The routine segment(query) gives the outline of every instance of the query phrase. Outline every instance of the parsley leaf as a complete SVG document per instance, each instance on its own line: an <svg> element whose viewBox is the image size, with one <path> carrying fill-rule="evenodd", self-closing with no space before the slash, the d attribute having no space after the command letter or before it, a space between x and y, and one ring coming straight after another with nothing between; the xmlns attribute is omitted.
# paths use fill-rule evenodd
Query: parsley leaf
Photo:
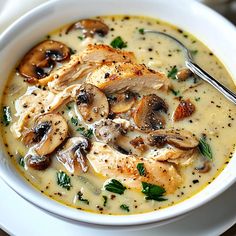
<svg viewBox="0 0 236 236"><path fill-rule="evenodd" d="M78 36L78 40L79 38L81 41L85 38L82 36Z"/></svg>
<svg viewBox="0 0 236 236"><path fill-rule="evenodd" d="M175 80L176 79L176 75L178 71L177 67L176 66L172 67L173 68L169 71L168 72L167 77Z"/></svg>
<svg viewBox="0 0 236 236"><path fill-rule="evenodd" d="M144 34L144 30L145 29L141 28L137 31L139 31L139 33L143 35Z"/></svg>
<svg viewBox="0 0 236 236"><path fill-rule="evenodd" d="M123 41L123 39L119 36L115 38L110 44L113 48L120 48L118 49L126 48L127 47L127 43Z"/></svg>
<svg viewBox="0 0 236 236"><path fill-rule="evenodd" d="M70 189L72 186L70 181L70 177L64 172L63 171L59 171L58 173L57 171L57 184L63 188L64 188L68 190L70 190Z"/></svg>
<svg viewBox="0 0 236 236"><path fill-rule="evenodd" d="M77 194L77 196L78 200L83 202L88 205L89 205L89 200L82 197L83 195L83 193L79 191Z"/></svg>
<svg viewBox="0 0 236 236"><path fill-rule="evenodd" d="M104 195L102 196L104 201L103 203L103 206L106 207L108 198L108 197Z"/></svg>
<svg viewBox="0 0 236 236"><path fill-rule="evenodd" d="M202 155L208 159L211 160L213 159L213 156L212 151L210 146L207 142L206 140L206 136L204 135L200 138L198 147Z"/></svg>
<svg viewBox="0 0 236 236"><path fill-rule="evenodd" d="M173 94L173 95L177 96L180 95L180 91L178 90L170 89L170 90Z"/></svg>
<svg viewBox="0 0 236 236"><path fill-rule="evenodd" d="M71 123L75 126L79 125L77 124L79 123L77 118L71 117Z"/></svg>
<svg viewBox="0 0 236 236"><path fill-rule="evenodd" d="M198 52L198 50L190 50L190 51L193 56L197 54Z"/></svg>
<svg viewBox="0 0 236 236"><path fill-rule="evenodd" d="M114 179L112 179L109 183L104 186L104 188L108 191L119 194L121 194L119 195L123 194L126 189L126 187L124 186L118 181Z"/></svg>
<svg viewBox="0 0 236 236"><path fill-rule="evenodd" d="M10 108L9 106L4 106L3 109L3 117L2 118L4 119L2 119L4 126L8 126L12 120Z"/></svg>
<svg viewBox="0 0 236 236"><path fill-rule="evenodd" d="M93 129L90 128L86 130L85 129L84 127L80 127L75 131L77 131L84 136L89 139L91 139L93 135Z"/></svg>
<svg viewBox="0 0 236 236"><path fill-rule="evenodd" d="M129 206L125 205L127 204L123 204L119 206L121 207L120 208L125 211L129 212L130 211Z"/></svg>
<svg viewBox="0 0 236 236"><path fill-rule="evenodd" d="M166 192L164 188L160 186L151 184L150 183L142 182L142 188L143 186L142 193L144 193L146 196L146 200L149 200L164 201L168 199L163 198L163 194Z"/></svg>
<svg viewBox="0 0 236 236"><path fill-rule="evenodd" d="M18 161L18 164L22 167L24 168L25 164L24 157L20 157Z"/></svg>
<svg viewBox="0 0 236 236"><path fill-rule="evenodd" d="M138 171L141 176L145 176L146 172L145 170L144 163L138 163L137 166Z"/></svg>
<svg viewBox="0 0 236 236"><path fill-rule="evenodd" d="M195 97L195 101L199 101L200 99L200 97Z"/></svg>

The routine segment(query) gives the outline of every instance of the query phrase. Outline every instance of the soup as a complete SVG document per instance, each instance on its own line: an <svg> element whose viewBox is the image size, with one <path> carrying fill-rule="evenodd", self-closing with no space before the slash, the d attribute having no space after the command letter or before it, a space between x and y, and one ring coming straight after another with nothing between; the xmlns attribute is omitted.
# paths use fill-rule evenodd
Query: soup
<svg viewBox="0 0 236 236"><path fill-rule="evenodd" d="M153 211L171 206L192 196L211 183L229 161L235 146L234 133L236 108L212 87L195 76L186 68L183 53L176 43L164 36L145 33L145 29L158 30L172 35L177 38L189 48L195 61L213 76L235 91L232 79L224 67L212 52L193 36L179 28L152 18L131 16L103 16L92 19L81 20L74 24L64 26L44 37L20 60L7 82L2 100L3 111L2 126L2 134L7 153L21 175L43 194L57 201L74 208L102 214L135 214Z"/></svg>

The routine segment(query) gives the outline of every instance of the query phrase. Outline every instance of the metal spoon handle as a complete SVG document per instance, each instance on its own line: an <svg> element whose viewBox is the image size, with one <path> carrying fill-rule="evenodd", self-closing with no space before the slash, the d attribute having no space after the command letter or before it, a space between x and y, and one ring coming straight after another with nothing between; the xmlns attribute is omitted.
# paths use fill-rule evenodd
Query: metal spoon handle
<svg viewBox="0 0 236 236"><path fill-rule="evenodd" d="M228 99L235 104L236 104L236 94L231 91L218 81L216 80L210 75L205 71L202 69L196 64L190 60L187 60L186 62L186 66L195 74L197 75L202 79L210 84L219 91Z"/></svg>

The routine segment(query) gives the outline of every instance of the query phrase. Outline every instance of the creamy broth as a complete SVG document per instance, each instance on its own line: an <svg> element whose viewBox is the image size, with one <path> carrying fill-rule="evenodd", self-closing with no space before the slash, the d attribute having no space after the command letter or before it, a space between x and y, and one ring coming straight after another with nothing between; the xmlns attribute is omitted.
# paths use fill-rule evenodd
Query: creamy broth
<svg viewBox="0 0 236 236"><path fill-rule="evenodd" d="M8 126L2 125L2 133L8 155L15 164L17 170L35 187L45 195L66 205L82 210L105 214L134 214L148 212L171 206L192 196L211 183L229 161L235 146L235 137L234 130L236 126L235 116L236 110L235 105L226 100L223 96L208 84L192 76L185 81L181 82L175 78L168 78L172 85L169 92L157 91L156 94L162 98L168 106L168 113L164 115L167 129L184 129L193 133L199 140L204 133L212 151L213 159L209 161L210 169L204 174L195 169L207 158L202 157L200 151L196 150L196 158L188 165L177 169L183 179L182 182L173 193L163 193L164 201L146 200L142 189L127 187L123 194L118 194L104 189L104 183L108 183L110 179L117 179L125 186L122 175L107 178L94 171L90 164L86 174L80 169L71 174L56 158L56 150L52 155L52 162L46 170L36 170L27 166L22 158L27 154L29 148L25 146L21 140L14 137L11 131L12 124L18 120L16 116L15 101L25 93L30 84L14 69L9 79L5 89L2 101L3 107L9 106L11 112L12 120ZM134 52L137 62L167 75L176 67L178 71L185 67L183 54L177 44L162 36L151 34L142 34L142 29L152 29L166 32L176 37L192 51L195 61L208 72L235 92L235 87L230 76L222 64L210 50L198 40L188 33L176 27L152 18L131 16L105 16L97 18L105 22L109 27L109 33L103 37L95 35L93 39L84 38L81 30L75 30L65 34L68 25L53 32L44 38L59 41L70 47L74 54L80 54L88 43L104 44L108 45L119 35L128 46L121 50ZM80 124L86 129L93 129L94 125L89 125L82 121L75 109L75 104L72 102L59 108L59 112L66 119L71 137L81 134ZM190 116L178 121L173 121L173 114L181 99L189 99L196 108L195 112ZM57 175L58 171L64 171L70 179L71 185L69 190L57 184ZM96 140L92 133L91 142ZM47 91L47 86L39 89ZM140 96L148 93L140 92ZM82 194L78 198L78 191ZM73 122L73 118L77 120Z"/></svg>

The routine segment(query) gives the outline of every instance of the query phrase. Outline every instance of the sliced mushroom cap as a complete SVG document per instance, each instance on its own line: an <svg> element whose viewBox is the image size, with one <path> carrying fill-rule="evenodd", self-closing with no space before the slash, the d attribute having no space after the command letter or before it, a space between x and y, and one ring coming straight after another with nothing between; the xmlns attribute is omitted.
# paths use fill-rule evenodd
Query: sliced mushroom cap
<svg viewBox="0 0 236 236"><path fill-rule="evenodd" d="M135 95L132 93L128 91L121 94L113 95L115 96L110 96L108 100L109 100L110 108L111 112L116 113L116 114L126 112L130 110L134 104L135 102Z"/></svg>
<svg viewBox="0 0 236 236"><path fill-rule="evenodd" d="M157 130L165 127L165 120L163 116L159 113L162 112L167 112L168 108L166 104L163 99L154 94L150 94L152 95L143 96L143 97L140 101L133 116L135 124L142 130L147 131Z"/></svg>
<svg viewBox="0 0 236 236"><path fill-rule="evenodd" d="M41 79L49 75L55 65L55 62L59 62L65 60L69 57L70 53L70 51L68 47L64 44L60 42L52 40L47 40L40 43L31 49L23 58L19 66L19 73L23 76L27 78L27 82L32 83L36 83Z"/></svg>
<svg viewBox="0 0 236 236"><path fill-rule="evenodd" d="M88 168L88 166L86 162L86 155L87 153L90 149L90 144L89 140L84 137L75 137L68 139L62 150L58 152L57 157L59 161L63 164L68 171L73 173L78 165L79 164L83 172L87 172Z"/></svg>
<svg viewBox="0 0 236 236"><path fill-rule="evenodd" d="M28 166L36 170L43 170L47 169L51 162L51 158L48 156L41 156L33 155L30 155L26 156L26 162Z"/></svg>
<svg viewBox="0 0 236 236"><path fill-rule="evenodd" d="M196 109L194 104L189 100L191 99L186 99L188 100L181 100L174 113L173 116L174 121L178 121L182 120L187 117L191 116L195 111L195 109Z"/></svg>
<svg viewBox="0 0 236 236"><path fill-rule="evenodd" d="M75 98L77 106L78 109L85 122L90 123L100 120L107 117L109 113L109 105L106 97L104 93L100 91L97 87L91 84L84 84L80 86L80 87L75 93Z"/></svg>
<svg viewBox="0 0 236 236"><path fill-rule="evenodd" d="M44 156L51 153L64 141L68 134L68 127L67 123L63 117L61 116L62 115L49 113L41 116L37 119L34 127L25 134L23 138L23 143L24 141L25 145L30 145L35 143L35 152L40 156Z"/></svg>
<svg viewBox="0 0 236 236"><path fill-rule="evenodd" d="M156 146L160 148L167 144L173 145L174 147L185 150L190 149L197 147L199 143L195 136L193 136L193 134L191 132L182 130L168 130L160 129L162 130L157 130L150 133L147 138L150 146Z"/></svg>
<svg viewBox="0 0 236 236"><path fill-rule="evenodd" d="M109 32L109 28L106 24L99 20L91 19L83 19L73 24L67 29L66 34L67 34L72 30L77 29L81 29L85 37L93 37L95 33L103 37L104 36Z"/></svg>

